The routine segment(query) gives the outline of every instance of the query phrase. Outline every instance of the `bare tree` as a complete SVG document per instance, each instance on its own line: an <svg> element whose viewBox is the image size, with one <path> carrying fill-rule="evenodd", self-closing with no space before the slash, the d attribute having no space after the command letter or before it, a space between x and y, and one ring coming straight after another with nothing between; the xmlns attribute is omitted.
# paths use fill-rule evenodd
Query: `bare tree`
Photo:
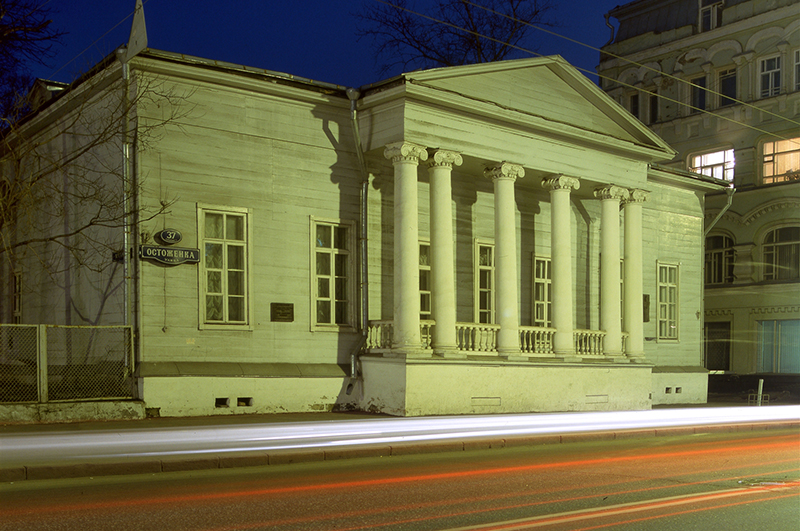
<svg viewBox="0 0 800 531"><path fill-rule="evenodd" d="M531 23L546 26L554 25L547 18L552 8L549 0L440 0L436 2L423 2L425 8L419 8L413 0L380 0L368 5L363 12L354 14L359 20L357 35L372 40L376 51L376 58L384 75L398 67L406 70L497 61L521 56L520 47L536 48L529 42Z"/></svg>
<svg viewBox="0 0 800 531"><path fill-rule="evenodd" d="M27 63L45 64L53 55L53 45L58 43L63 33L55 30L49 17L48 0L0 0L0 118L11 119L18 117L22 109L23 97L33 80L28 74Z"/></svg>
<svg viewBox="0 0 800 531"><path fill-rule="evenodd" d="M128 259L125 238L136 234L138 226L165 212L172 203L168 201L146 209L136 202L143 183L132 178L131 169L137 154L159 139L162 129L176 123L188 113L187 94L178 94L157 77L138 73L134 68L129 78L123 77L121 64L112 56L70 85L37 81L30 98L34 111L18 122L10 122L0 137L0 266L6 269L35 264L40 276L31 283L43 290L46 284L61 288L80 320L94 323L99 321L97 302L82 310L70 300L70 287L80 276L84 286L82 296L88 296L88 291L98 292L101 313L103 303L124 281L118 264ZM144 114L159 118L141 119ZM132 238L127 248L135 247Z"/></svg>

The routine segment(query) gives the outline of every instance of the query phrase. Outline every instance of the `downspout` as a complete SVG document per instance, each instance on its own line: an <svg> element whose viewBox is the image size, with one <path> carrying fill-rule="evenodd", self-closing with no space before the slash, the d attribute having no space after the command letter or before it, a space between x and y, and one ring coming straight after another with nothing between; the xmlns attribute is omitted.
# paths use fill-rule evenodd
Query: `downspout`
<svg viewBox="0 0 800 531"><path fill-rule="evenodd" d="M727 211L731 207L733 195L736 191L735 187L731 186L726 189L727 196L727 203L705 230L704 233L704 239L713 228L716 224Z"/></svg>
<svg viewBox="0 0 800 531"><path fill-rule="evenodd" d="M367 170L360 138L357 116L357 101L360 97L360 92L354 88L350 88L345 92L350 100L350 114L355 148L362 176L360 200L360 231L359 240L360 274L361 318L362 336L357 345L351 352L350 361L350 381L346 391L348 395L352 392L354 383L358 378L358 355L364 348L367 341L369 312L368 304L369 300L368 291L368 245L367 234L368 222L367 218L368 206L369 174Z"/></svg>

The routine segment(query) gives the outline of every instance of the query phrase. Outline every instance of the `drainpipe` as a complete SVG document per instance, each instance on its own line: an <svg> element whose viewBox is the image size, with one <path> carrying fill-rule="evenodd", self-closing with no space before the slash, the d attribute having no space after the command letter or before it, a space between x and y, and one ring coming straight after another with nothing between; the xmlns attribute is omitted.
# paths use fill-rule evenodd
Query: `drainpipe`
<svg viewBox="0 0 800 531"><path fill-rule="evenodd" d="M730 207L732 203L733 196L736 191L735 187L731 186L726 189L727 196L727 203L705 230L704 233L704 239L716 224L727 211Z"/></svg>
<svg viewBox="0 0 800 531"><path fill-rule="evenodd" d="M362 337L356 347L352 350L350 360L351 364L350 371L351 381L347 387L347 395L352 392L354 381L358 378L357 357L367 342L369 310L368 312L368 273L367 232L368 222L367 218L368 206L369 175L367 170L361 143L357 117L357 101L360 97L360 92L354 88L350 88L345 92L350 100L350 114L355 147L362 176L360 202L360 233L359 238L360 272L361 318Z"/></svg>

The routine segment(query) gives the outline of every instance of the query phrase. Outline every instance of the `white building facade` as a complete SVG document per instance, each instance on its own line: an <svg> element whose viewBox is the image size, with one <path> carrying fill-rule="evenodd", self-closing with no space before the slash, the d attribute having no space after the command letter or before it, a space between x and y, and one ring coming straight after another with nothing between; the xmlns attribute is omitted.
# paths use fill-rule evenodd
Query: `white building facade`
<svg viewBox="0 0 800 531"><path fill-rule="evenodd" d="M558 56L415 72L357 90L147 49L130 61L131 72L183 97L187 111L164 125L156 141L136 148L130 171L140 188L135 201L144 213L167 203L166 212L133 224L127 243L128 288L106 303L109 309L123 307L136 331L135 368L138 396L150 413L166 416L358 409L400 415L635 409L671 402L704 403L707 377L701 363L704 194L723 188L713 180L655 165L676 152ZM163 102L137 106L135 124L153 123L165 114ZM107 75L115 75L120 65L107 63Z"/></svg>

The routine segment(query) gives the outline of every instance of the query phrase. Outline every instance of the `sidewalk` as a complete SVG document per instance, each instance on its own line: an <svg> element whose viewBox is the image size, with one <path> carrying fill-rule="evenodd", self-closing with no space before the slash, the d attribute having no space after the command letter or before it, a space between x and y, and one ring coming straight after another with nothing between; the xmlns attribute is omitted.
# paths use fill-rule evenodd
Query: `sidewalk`
<svg viewBox="0 0 800 531"><path fill-rule="evenodd" d="M535 415L529 418L546 420L563 417L560 431L493 435L487 427L485 437L463 432L435 432L441 434L422 437L383 437L376 442L354 444L350 441L323 441L316 433L339 427L357 426L371 420L377 426L373 431L383 428L409 426L401 423L386 424L394 417L356 412L299 413L178 418L152 418L142 420L0 426L0 482L148 473L271 465L365 457L384 457L417 453L430 453L602 440L722 432L800 428L800 405L790 409L791 417L778 420L757 420L770 417L770 411L787 411L777 405L746 411L751 418L746 421L723 421L717 424L666 425L654 427L605 429L568 423L572 419L576 421L586 418L586 414L576 413ZM48 461L41 458L12 461L2 456L2 447L24 441L52 441L51 446L57 453L59 440L106 438L117 445L153 432L154 436L177 431L188 444L212 433L223 445L213 450L192 450L109 457L96 456ZM225 439L217 436L247 432L270 433L276 430L290 431L296 427L306 431L301 446L240 451L234 447L224 448ZM690 406L659 407L653 410L653 416L662 416L684 409L686 418L703 413L702 408L734 408L737 412L748 406L738 397L714 397L712 402ZM616 418L628 413L648 413L644 412L599 412L607 418ZM444 417L433 420L438 424L453 423L459 417ZM495 418L479 419L488 426ZM264 425L275 425L275 430L262 430Z"/></svg>

